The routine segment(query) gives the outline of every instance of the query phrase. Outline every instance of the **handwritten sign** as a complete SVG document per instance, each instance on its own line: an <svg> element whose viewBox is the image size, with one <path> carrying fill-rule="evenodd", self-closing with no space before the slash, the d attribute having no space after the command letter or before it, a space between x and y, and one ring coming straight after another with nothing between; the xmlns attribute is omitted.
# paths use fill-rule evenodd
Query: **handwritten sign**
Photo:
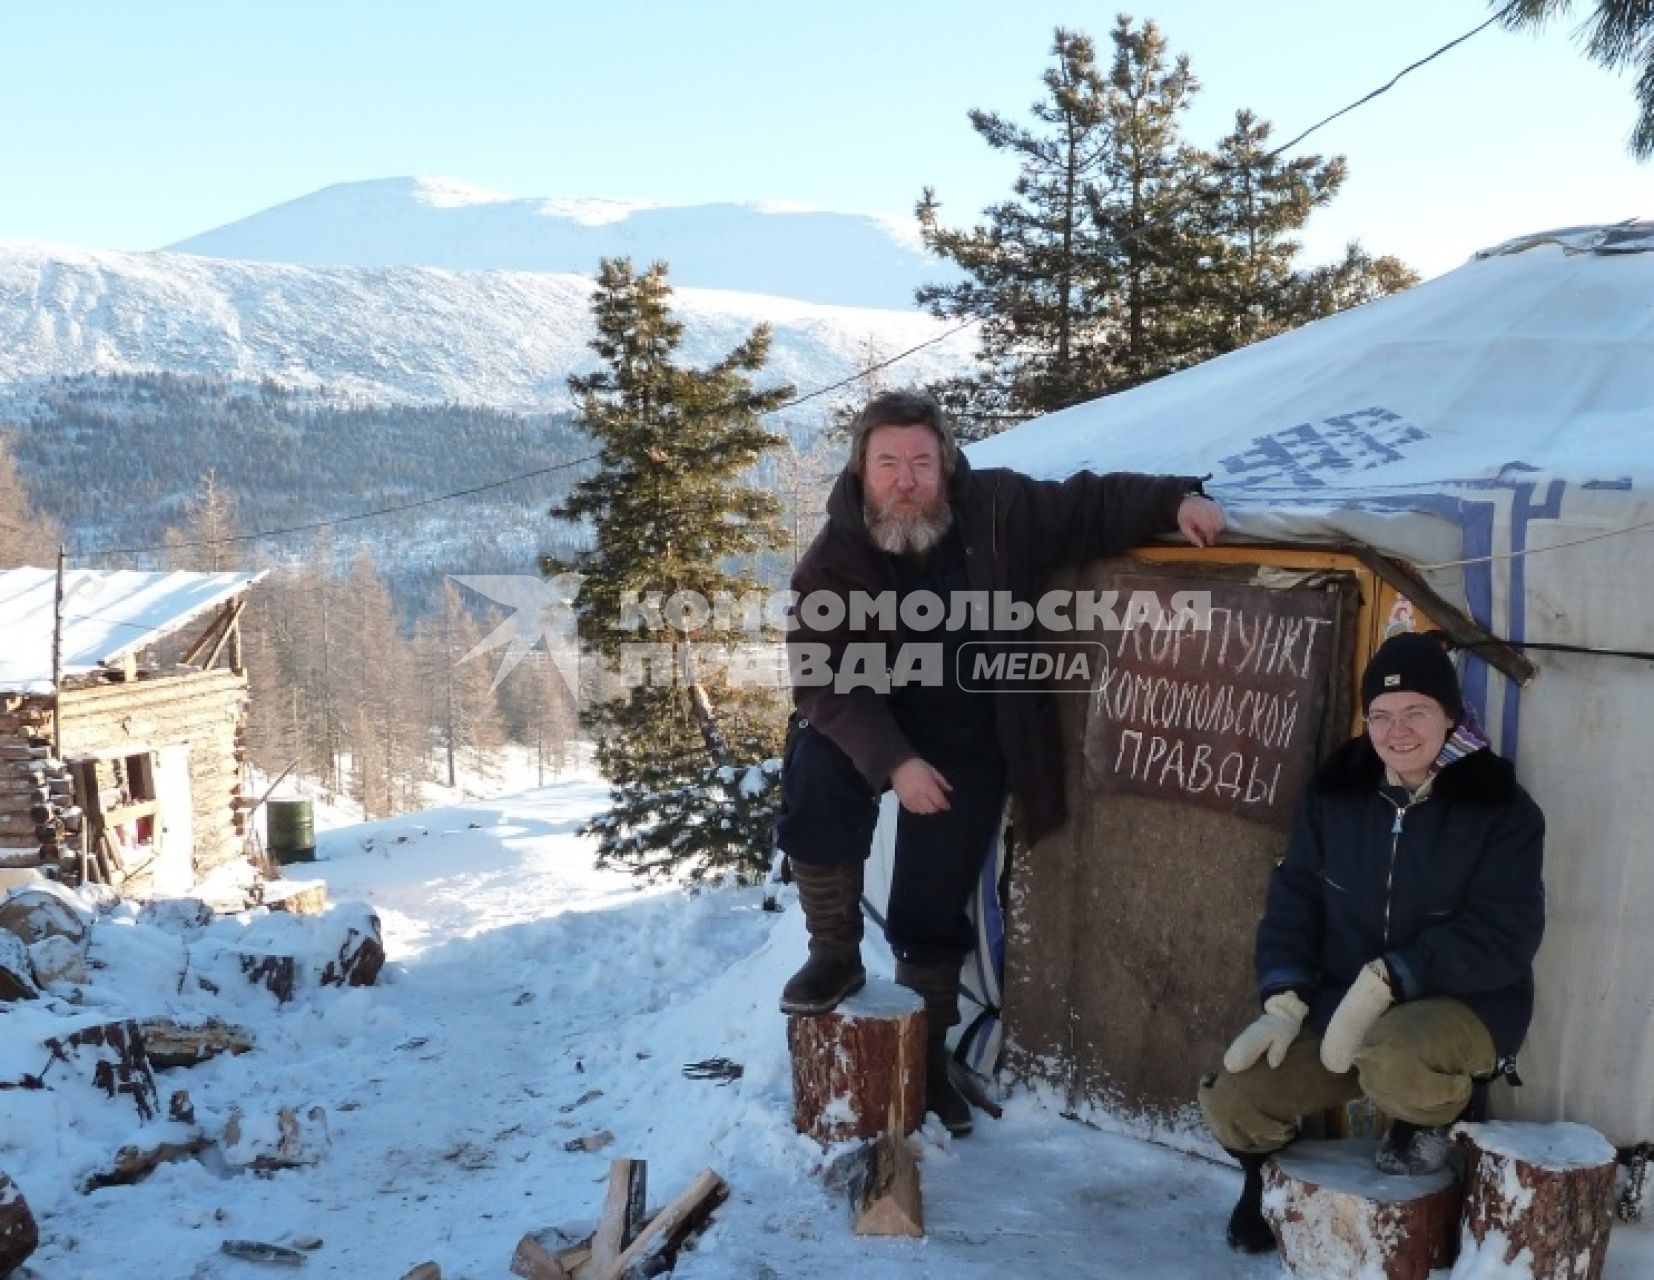
<svg viewBox="0 0 1654 1280"><path fill-rule="evenodd" d="M1282 826L1287 826L1313 764L1333 661L1337 598L1333 592L1311 587L1285 589L1188 579L1149 579L1132 585L1161 592L1208 591L1211 608L1203 612L1145 621L1105 636L1105 654L1091 686L1085 742L1086 778L1095 789L1151 795L1212 808Z"/></svg>

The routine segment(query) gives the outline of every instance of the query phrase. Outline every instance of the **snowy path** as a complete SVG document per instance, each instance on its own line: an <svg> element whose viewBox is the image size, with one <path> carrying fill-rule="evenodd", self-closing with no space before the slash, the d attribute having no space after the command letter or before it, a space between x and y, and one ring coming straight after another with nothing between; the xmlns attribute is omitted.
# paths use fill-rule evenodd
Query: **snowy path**
<svg viewBox="0 0 1654 1280"><path fill-rule="evenodd" d="M237 1098L252 1112L319 1104L328 1112L333 1147L322 1164L265 1178L220 1176L193 1162L165 1167L142 1185L93 1193L31 1191L48 1237L29 1266L43 1280L129 1280L130 1276L248 1279L269 1270L219 1254L222 1239L324 1240L301 1274L395 1280L420 1261L437 1260L446 1279L502 1280L522 1232L594 1217L613 1155L648 1159L652 1204L672 1195L707 1164L726 1176L734 1194L677 1276L774 1280L1032 1277L1241 1277L1281 1275L1276 1261L1237 1258L1222 1247L1222 1224L1239 1179L1236 1171L1064 1120L1026 1095L957 1144L928 1131L922 1145L928 1240L864 1241L850 1235L843 1203L821 1187L816 1147L792 1132L783 1019L773 1010L776 988L803 949L799 913L765 914L756 891L638 891L627 876L594 871L577 822L602 801L601 787L577 780L532 793L326 834L317 866L336 902L367 897L381 912L391 962L378 988L322 993L257 1019L258 1052L162 1075L162 1091L188 1087L209 1125ZM1607 1274L1620 1280L1649 1273L1654 1237L1642 1230L1618 1234ZM745 1064L744 1078L726 1087L682 1077L681 1064L720 1055ZM605 1151L567 1151L564 1144L607 1129L616 1139Z"/></svg>

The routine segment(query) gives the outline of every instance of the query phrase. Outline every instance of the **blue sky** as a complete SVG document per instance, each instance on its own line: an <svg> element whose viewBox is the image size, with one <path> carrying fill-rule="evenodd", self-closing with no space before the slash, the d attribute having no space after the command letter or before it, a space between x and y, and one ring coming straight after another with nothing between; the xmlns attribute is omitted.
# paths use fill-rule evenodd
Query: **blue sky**
<svg viewBox="0 0 1654 1280"><path fill-rule="evenodd" d="M907 215L924 184L936 186L948 221L962 222L1006 191L1014 170L980 143L965 118L972 106L1025 118L1059 23L1105 39L1119 5L1018 0L844 0L816 6L752 0L472 0L464 5L427 0L152 0L0 0L0 234L116 249L151 249L339 181L434 173L519 196L607 196L677 203L774 198L840 210ZM1339 201L1310 224L1310 255L1326 259L1352 236L1434 274L1502 237L1556 225L1654 215L1654 165L1637 166L1624 150L1633 112L1629 79L1597 70L1561 25L1538 37L1489 30L1313 138L1308 149L1348 156L1352 175ZM1195 141L1212 142L1246 105L1273 122L1282 141L1488 16L1481 0L1157 0L1130 11L1159 20L1175 50L1188 53L1205 88L1187 126Z"/></svg>

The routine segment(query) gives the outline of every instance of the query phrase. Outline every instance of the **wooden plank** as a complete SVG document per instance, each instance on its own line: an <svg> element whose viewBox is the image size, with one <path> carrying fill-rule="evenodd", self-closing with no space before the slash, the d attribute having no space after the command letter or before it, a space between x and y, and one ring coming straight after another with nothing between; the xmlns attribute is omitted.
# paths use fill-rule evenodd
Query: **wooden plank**
<svg viewBox="0 0 1654 1280"><path fill-rule="evenodd" d="M925 1235L920 1180L917 1162L905 1138L897 1134L885 1133L865 1145L850 1158L848 1169L840 1169L837 1175L846 1177L852 1216L852 1230L857 1235L921 1238Z"/></svg>
<svg viewBox="0 0 1654 1280"><path fill-rule="evenodd" d="M100 831L99 844L104 856L105 863L111 872L118 872L123 880L127 872L127 868L120 844L107 826ZM112 875L108 883L116 884L117 880Z"/></svg>
<svg viewBox="0 0 1654 1280"><path fill-rule="evenodd" d="M103 814L103 823L105 827L121 826L134 822L142 818L155 816L159 810L159 802L153 798L105 810Z"/></svg>
<svg viewBox="0 0 1654 1280"><path fill-rule="evenodd" d="M586 1274L585 1266L591 1255L590 1241L555 1251L550 1249L530 1233L520 1240L510 1265L512 1274L528 1280L572 1280Z"/></svg>
<svg viewBox="0 0 1654 1280"><path fill-rule="evenodd" d="M235 600L222 631L202 666L207 669L213 668L226 643L235 631L245 602L244 598Z"/></svg>
<svg viewBox="0 0 1654 1280"><path fill-rule="evenodd" d="M227 627L231 609L236 602L230 601L220 606L213 620L200 634L182 656L181 663L185 665L192 665L197 657L223 628ZM211 667L210 661L203 666Z"/></svg>
<svg viewBox="0 0 1654 1280"><path fill-rule="evenodd" d="M592 1250L589 1264L593 1272L600 1274L612 1265L643 1230L647 1175L647 1161L628 1158L612 1160L608 1191L592 1241Z"/></svg>
<svg viewBox="0 0 1654 1280"><path fill-rule="evenodd" d="M661 1210L608 1270L600 1272L587 1267L582 1280L639 1280L669 1268L682 1244L700 1228L729 1194L729 1187L718 1174L709 1168L702 1171L678 1197Z"/></svg>

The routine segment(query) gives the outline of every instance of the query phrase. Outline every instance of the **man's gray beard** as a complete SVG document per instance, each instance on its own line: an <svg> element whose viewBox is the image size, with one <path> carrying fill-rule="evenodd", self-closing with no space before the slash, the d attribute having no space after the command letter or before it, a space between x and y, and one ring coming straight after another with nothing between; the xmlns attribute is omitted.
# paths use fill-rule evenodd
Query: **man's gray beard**
<svg viewBox="0 0 1654 1280"><path fill-rule="evenodd" d="M909 515L897 514L892 511L894 500L883 510L877 509L871 501L864 503L864 519L871 539L881 551L896 555L926 553L939 543L951 527L951 508L945 495L939 495L934 505Z"/></svg>

